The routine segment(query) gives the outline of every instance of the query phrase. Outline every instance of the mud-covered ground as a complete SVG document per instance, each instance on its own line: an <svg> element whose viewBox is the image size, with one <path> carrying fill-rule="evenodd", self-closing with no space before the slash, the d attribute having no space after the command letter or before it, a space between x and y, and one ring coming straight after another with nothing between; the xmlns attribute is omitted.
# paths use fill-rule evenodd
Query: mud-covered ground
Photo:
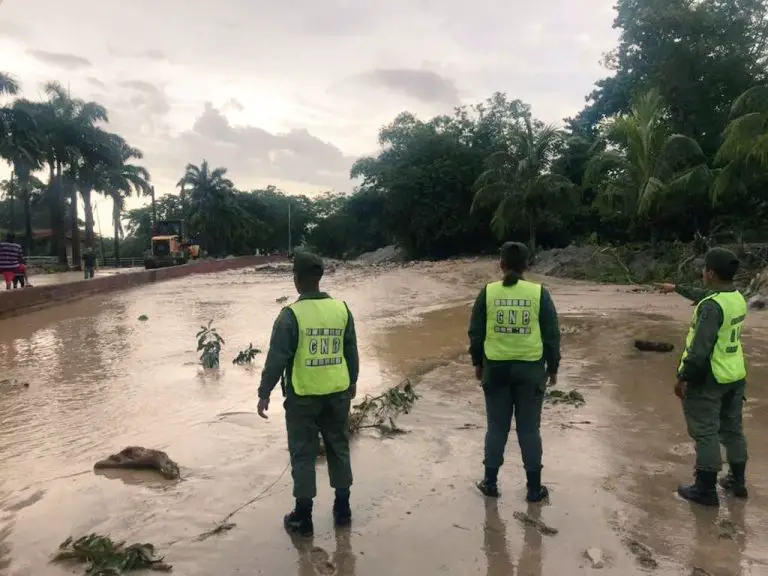
<svg viewBox="0 0 768 576"><path fill-rule="evenodd" d="M472 486L482 471L483 400L466 355L466 330L471 300L495 271L492 261L463 260L398 267L340 266L328 275L325 288L348 302L356 317L363 360L360 394L380 390L410 376L418 381L419 400L414 411L398 421L410 433L383 441L372 433L354 441L354 525L350 531L333 530L325 464L318 464L320 494L316 504L314 541L292 541L281 529L281 515L291 507L290 477L279 395L276 391L267 423L254 414L261 356L253 368L232 367L230 359L249 343L266 348L271 322L281 307L275 299L293 294L290 275L276 270L245 270L179 279L0 321L0 365L4 378L29 383L29 388L5 384L0 405L0 499L3 512L0 551L0 573L18 575L71 574L71 568L48 565L50 554L65 537L95 531L123 539L154 542L180 575L236 574L385 576L407 574L571 576L595 571L584 551L603 556L602 574L691 574L721 576L768 574L768 449L764 440L767 418L764 359L768 324L757 312L750 320L746 337L751 373L746 419L752 454L749 471L752 498L746 504L725 500L720 511L705 511L679 500L673 493L678 481L690 478L694 456L672 388L677 354L639 353L631 345L635 337L681 342L691 308L681 298L545 278L561 313L564 332L562 389L578 389L587 398L585 406L547 406L544 419L545 479L552 489L551 505L528 507L524 502L524 477L514 436L500 478L503 497L496 503L486 502ZM137 444L165 450L182 465L183 482L173 484L142 473L93 473L93 462L124 447ZM220 373L203 373L196 363L194 332L211 317L226 340ZM195 538L253 497L257 501L234 516L235 528L200 542Z"/></svg>

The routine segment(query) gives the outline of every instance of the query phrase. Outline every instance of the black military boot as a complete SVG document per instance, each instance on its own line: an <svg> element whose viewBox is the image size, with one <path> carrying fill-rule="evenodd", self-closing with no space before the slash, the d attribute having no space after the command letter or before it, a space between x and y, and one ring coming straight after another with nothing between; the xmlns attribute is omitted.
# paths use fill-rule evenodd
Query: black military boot
<svg viewBox="0 0 768 576"><path fill-rule="evenodd" d="M492 498L497 498L501 495L498 489L498 468L492 468L486 467L484 479L476 484L477 487L484 496Z"/></svg>
<svg viewBox="0 0 768 576"><path fill-rule="evenodd" d="M531 503L538 503L549 499L549 492L547 487L541 484L541 472L540 470L536 472L526 472L527 482L527 491L526 500Z"/></svg>
<svg viewBox="0 0 768 576"><path fill-rule="evenodd" d="M745 473L746 463L735 464L734 462L729 465L729 473L720 480L720 485L727 491L732 493L736 498L748 499L748 491L746 487Z"/></svg>
<svg viewBox="0 0 768 576"><path fill-rule="evenodd" d="M695 476L695 483L691 485L680 485L678 488L678 494L685 499L699 504L704 506L715 507L719 506L719 500L716 488L717 482L717 472L697 470Z"/></svg>
<svg viewBox="0 0 768 576"><path fill-rule="evenodd" d="M291 534L303 537L313 537L312 506L312 499L296 499L296 505L293 511L284 517L284 528Z"/></svg>
<svg viewBox="0 0 768 576"><path fill-rule="evenodd" d="M334 522L337 527L345 527L350 525L352 520L352 514L350 504L350 494L349 490L336 490L335 500L333 507L333 512Z"/></svg>

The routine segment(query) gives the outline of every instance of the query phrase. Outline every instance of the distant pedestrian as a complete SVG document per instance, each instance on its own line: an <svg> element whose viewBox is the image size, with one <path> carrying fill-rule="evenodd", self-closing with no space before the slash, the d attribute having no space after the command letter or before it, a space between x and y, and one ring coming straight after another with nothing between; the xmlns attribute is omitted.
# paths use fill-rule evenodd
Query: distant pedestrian
<svg viewBox="0 0 768 576"><path fill-rule="evenodd" d="M504 454L513 415L527 480L527 502L539 502L548 498L548 489L541 483L542 453L540 422L547 382L556 384L560 358L560 336L556 309L549 293L542 285L523 279L528 263L528 251L524 244L508 241L501 248L500 266L504 279L489 284L480 292L473 307L469 330L470 352L477 379L482 382L486 405L487 429L485 440L485 476L476 486L487 497L498 497L498 472L504 461Z"/></svg>
<svg viewBox="0 0 768 576"><path fill-rule="evenodd" d="M295 509L284 518L284 526L289 533L307 537L313 534L312 509L316 491L316 462L321 434L325 445L331 486L335 489L333 516L337 527L351 524L350 489L353 481L349 447L349 417L351 400L355 397L359 368L359 361L353 317L345 303L332 298L318 287L324 271L322 260L314 254L300 252L295 255L293 265L295 287L299 294L298 300L281 311L275 322L259 389L258 414L265 419L271 392L285 373L284 402L288 442L294 487Z"/></svg>
<svg viewBox="0 0 768 576"><path fill-rule="evenodd" d="M742 330L747 314L747 302L732 283L740 263L734 252L721 248L713 248L706 253L703 271L704 291L667 284L660 285L663 292L675 291L696 303L684 350L678 369L675 393L681 400L689 434L696 443L695 483L678 487L679 496L706 506L718 506L717 476L722 466L720 442L725 446L730 472L721 481L722 486L737 497L748 498L745 471L748 458L747 444L743 431L743 406L746 383L746 367L741 340Z"/></svg>
<svg viewBox="0 0 768 576"><path fill-rule="evenodd" d="M14 280L19 270L23 270L24 263L23 250L21 246L16 242L15 235L11 232L7 233L5 241L0 242L0 267L7 290L12 289Z"/></svg>
<svg viewBox="0 0 768 576"><path fill-rule="evenodd" d="M84 276L86 280L94 278L95 273L96 261L96 255L92 248L88 248L83 256Z"/></svg>

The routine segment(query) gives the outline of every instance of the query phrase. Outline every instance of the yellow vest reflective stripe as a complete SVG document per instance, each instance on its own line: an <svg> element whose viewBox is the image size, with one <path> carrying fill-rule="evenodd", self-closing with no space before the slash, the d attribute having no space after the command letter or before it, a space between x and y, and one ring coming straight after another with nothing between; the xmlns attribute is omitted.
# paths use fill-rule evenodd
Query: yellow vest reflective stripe
<svg viewBox="0 0 768 576"><path fill-rule="evenodd" d="M515 285L504 286L502 281L491 283L486 286L486 335L484 345L485 356L490 360L501 361L537 361L543 357L543 343L541 337L539 318L542 289L541 285L520 279Z"/></svg>
<svg viewBox="0 0 768 576"><path fill-rule="evenodd" d="M685 349L682 355L678 370L682 370L684 360L687 356L695 335L700 306L707 300L713 300L720 305L724 317L711 358L711 367L714 378L718 383L727 384L741 380L746 377L746 368L741 339L742 330L747 312L747 304L740 292L736 291L714 293L702 299L696 307L686 339Z"/></svg>
<svg viewBox="0 0 768 576"><path fill-rule="evenodd" d="M347 390L350 385L349 373L344 354L344 337L349 317L345 302L329 298L300 300L289 306L297 319L299 333L297 350L294 359L291 378L294 391L298 396L315 396L326 395Z"/></svg>

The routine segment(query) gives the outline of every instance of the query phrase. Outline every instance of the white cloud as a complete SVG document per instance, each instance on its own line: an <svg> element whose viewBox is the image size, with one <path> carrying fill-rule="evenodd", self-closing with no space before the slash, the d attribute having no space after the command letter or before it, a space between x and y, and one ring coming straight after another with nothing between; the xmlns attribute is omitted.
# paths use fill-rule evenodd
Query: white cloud
<svg viewBox="0 0 768 576"><path fill-rule="evenodd" d="M38 97L43 80L60 80L76 96L100 101L109 108L112 127L145 152L145 163L164 192L177 181L185 164L207 158L212 164L227 166L234 181L245 188L273 182L297 193L330 188L349 189L346 172L354 157L375 150L378 129L405 108L423 116L450 111L456 103L474 103L499 90L531 103L536 116L556 122L580 109L595 80L605 73L599 66L600 56L615 45L616 33L611 27L613 0L589 0L590 9L572 0L513 1L475 0L471 5L455 0L347 0L272 2L265 0L227 0L217 3L201 0L67 0L5 0L0 6L0 70L11 72L24 84L26 97Z"/></svg>

